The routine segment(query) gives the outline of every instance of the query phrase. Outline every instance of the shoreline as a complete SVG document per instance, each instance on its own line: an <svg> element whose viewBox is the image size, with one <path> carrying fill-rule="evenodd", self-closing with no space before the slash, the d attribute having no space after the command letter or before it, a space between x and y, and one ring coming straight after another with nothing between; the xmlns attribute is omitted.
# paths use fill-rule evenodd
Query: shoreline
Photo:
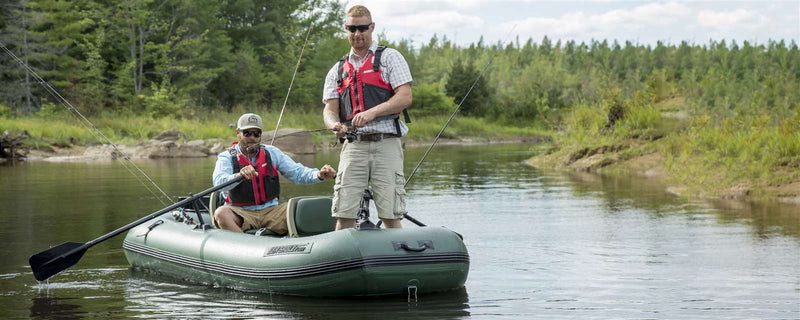
<svg viewBox="0 0 800 320"><path fill-rule="evenodd" d="M776 202L800 207L800 179L782 184L771 182L740 181L732 186L722 188L706 185L694 185L683 182L672 174L665 166L666 158L657 151L653 151L639 155L633 156L622 154L627 150L641 145L621 144L605 146L592 149L586 148L571 153L562 149L546 154L535 156L525 161L529 165L538 168L566 172L586 172L594 174L622 177L626 175L655 180L665 186L665 192L691 199L700 199L708 201L725 201L729 200L755 203Z"/></svg>
<svg viewBox="0 0 800 320"><path fill-rule="evenodd" d="M213 139L185 141L170 138L166 139L156 139L131 145L127 144L116 144L116 149L111 144L102 144L86 146L80 145L72 145L57 147L53 147L49 150L26 148L21 150L25 154L25 158L15 161L29 161L70 162L114 160L123 157L117 150L132 159L198 158L215 156L227 148L229 141L222 139ZM495 138L481 137L441 138L436 142L436 146L459 146L501 144L539 144L550 141L549 137L539 136L528 137L505 137ZM285 152L293 154L311 154L319 152L330 152L339 147L331 148L332 139L322 138L320 142L314 142L311 134L302 134L282 141L276 141L276 146ZM403 138L404 147L429 147L434 140L414 140ZM0 159L0 163L11 160L5 159Z"/></svg>

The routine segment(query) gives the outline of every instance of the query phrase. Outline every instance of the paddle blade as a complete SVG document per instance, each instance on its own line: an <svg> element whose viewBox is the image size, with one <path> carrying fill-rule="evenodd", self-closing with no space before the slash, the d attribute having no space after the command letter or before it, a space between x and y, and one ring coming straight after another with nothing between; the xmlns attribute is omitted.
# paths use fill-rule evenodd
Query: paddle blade
<svg viewBox="0 0 800 320"><path fill-rule="evenodd" d="M43 281L56 274L77 263L88 248L84 243L66 242L58 246L45 250L30 257L29 263L36 279L39 281Z"/></svg>

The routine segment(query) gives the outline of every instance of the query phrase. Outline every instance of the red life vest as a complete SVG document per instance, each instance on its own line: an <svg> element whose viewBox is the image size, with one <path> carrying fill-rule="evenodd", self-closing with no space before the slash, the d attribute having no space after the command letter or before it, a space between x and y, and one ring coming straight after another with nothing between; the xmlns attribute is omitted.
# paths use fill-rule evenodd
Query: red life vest
<svg viewBox="0 0 800 320"><path fill-rule="evenodd" d="M230 154L234 173L238 172L244 167L251 165L256 169L258 175L249 180L245 180L229 191L226 199L226 203L233 206L246 206L259 205L265 203L278 197L280 192L279 176L269 153L262 144L256 157L256 163L254 164L249 161L245 155L237 151L235 145L239 142L235 142L232 147L227 150Z"/></svg>
<svg viewBox="0 0 800 320"><path fill-rule="evenodd" d="M337 81L338 85L337 90L339 94L339 116L342 123L350 122L355 115L370 109L388 100L394 95L394 91L390 84L383 81L380 65L381 56L386 47L380 45L374 53L368 56L365 62L358 70L354 70L353 66L349 61L346 56L339 60L338 67ZM375 118L374 120L393 119L396 121L397 136L400 136L399 117L399 113L398 114L388 115ZM410 122L407 116L406 117L406 122Z"/></svg>

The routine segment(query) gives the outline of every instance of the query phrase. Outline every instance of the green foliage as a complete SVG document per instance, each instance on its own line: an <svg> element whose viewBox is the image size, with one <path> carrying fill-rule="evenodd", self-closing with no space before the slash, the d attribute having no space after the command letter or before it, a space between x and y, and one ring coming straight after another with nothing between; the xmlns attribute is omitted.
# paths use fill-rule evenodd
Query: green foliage
<svg viewBox="0 0 800 320"><path fill-rule="evenodd" d="M158 86L153 85L151 95L140 95L139 98L144 107L146 114L154 118L159 118L176 115L181 109L181 104L176 102L176 96L174 90L166 86L156 87Z"/></svg>
<svg viewBox="0 0 800 320"><path fill-rule="evenodd" d="M45 103L35 114L35 116L41 118L45 119L58 118L62 118L66 116L68 112L61 105L57 105L52 103Z"/></svg>
<svg viewBox="0 0 800 320"><path fill-rule="evenodd" d="M5 105L1 103L0 104L0 118L9 118L13 116L13 112L10 108Z"/></svg>
<svg viewBox="0 0 800 320"><path fill-rule="evenodd" d="M445 88L447 95L453 98L456 104L461 104L460 111L467 115L480 115L484 114L488 111L490 99L489 93L491 91L487 84L486 77L479 77L480 73L475 67L471 60L465 64L462 63L461 59L457 59L448 75L448 79Z"/></svg>
<svg viewBox="0 0 800 320"><path fill-rule="evenodd" d="M777 184L799 178L796 169L800 164L800 133L796 129L800 121L800 113L795 112L792 116L776 124L766 116L742 116L724 119L716 123L713 116L706 114L695 117L686 132L670 135L661 146L661 150L667 158L667 168L682 181L700 185L715 184L722 189L737 185L741 181L772 181Z"/></svg>
<svg viewBox="0 0 800 320"><path fill-rule="evenodd" d="M413 98L412 104L408 109L413 116L422 115L441 115L448 114L448 115L454 111L456 106L452 99L440 90L440 85L437 83L431 84L423 83L421 84L412 86Z"/></svg>
<svg viewBox="0 0 800 320"><path fill-rule="evenodd" d="M211 88L218 93L219 102L229 108L237 104L252 104L263 103L264 98L263 93L267 88L267 82L266 75L263 64L260 63L259 58L252 44L245 42L240 45L234 54L234 59L235 63L231 64L226 70L222 72L220 81L215 81Z"/></svg>
<svg viewBox="0 0 800 320"><path fill-rule="evenodd" d="M606 115L603 108L582 104L572 109L564 118L564 129L559 140L561 144L572 146L587 144L594 144L593 139L602 138L601 132L606 120Z"/></svg>

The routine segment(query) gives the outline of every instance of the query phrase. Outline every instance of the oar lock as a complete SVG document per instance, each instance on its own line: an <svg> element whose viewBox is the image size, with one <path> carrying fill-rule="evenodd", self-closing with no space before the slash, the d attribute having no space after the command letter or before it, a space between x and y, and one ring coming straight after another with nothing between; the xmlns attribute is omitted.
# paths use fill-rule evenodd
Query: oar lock
<svg viewBox="0 0 800 320"><path fill-rule="evenodd" d="M175 221L179 222L183 222L187 224L195 224L194 219L187 214L183 209L184 208L179 208L176 210L172 211L172 215Z"/></svg>

